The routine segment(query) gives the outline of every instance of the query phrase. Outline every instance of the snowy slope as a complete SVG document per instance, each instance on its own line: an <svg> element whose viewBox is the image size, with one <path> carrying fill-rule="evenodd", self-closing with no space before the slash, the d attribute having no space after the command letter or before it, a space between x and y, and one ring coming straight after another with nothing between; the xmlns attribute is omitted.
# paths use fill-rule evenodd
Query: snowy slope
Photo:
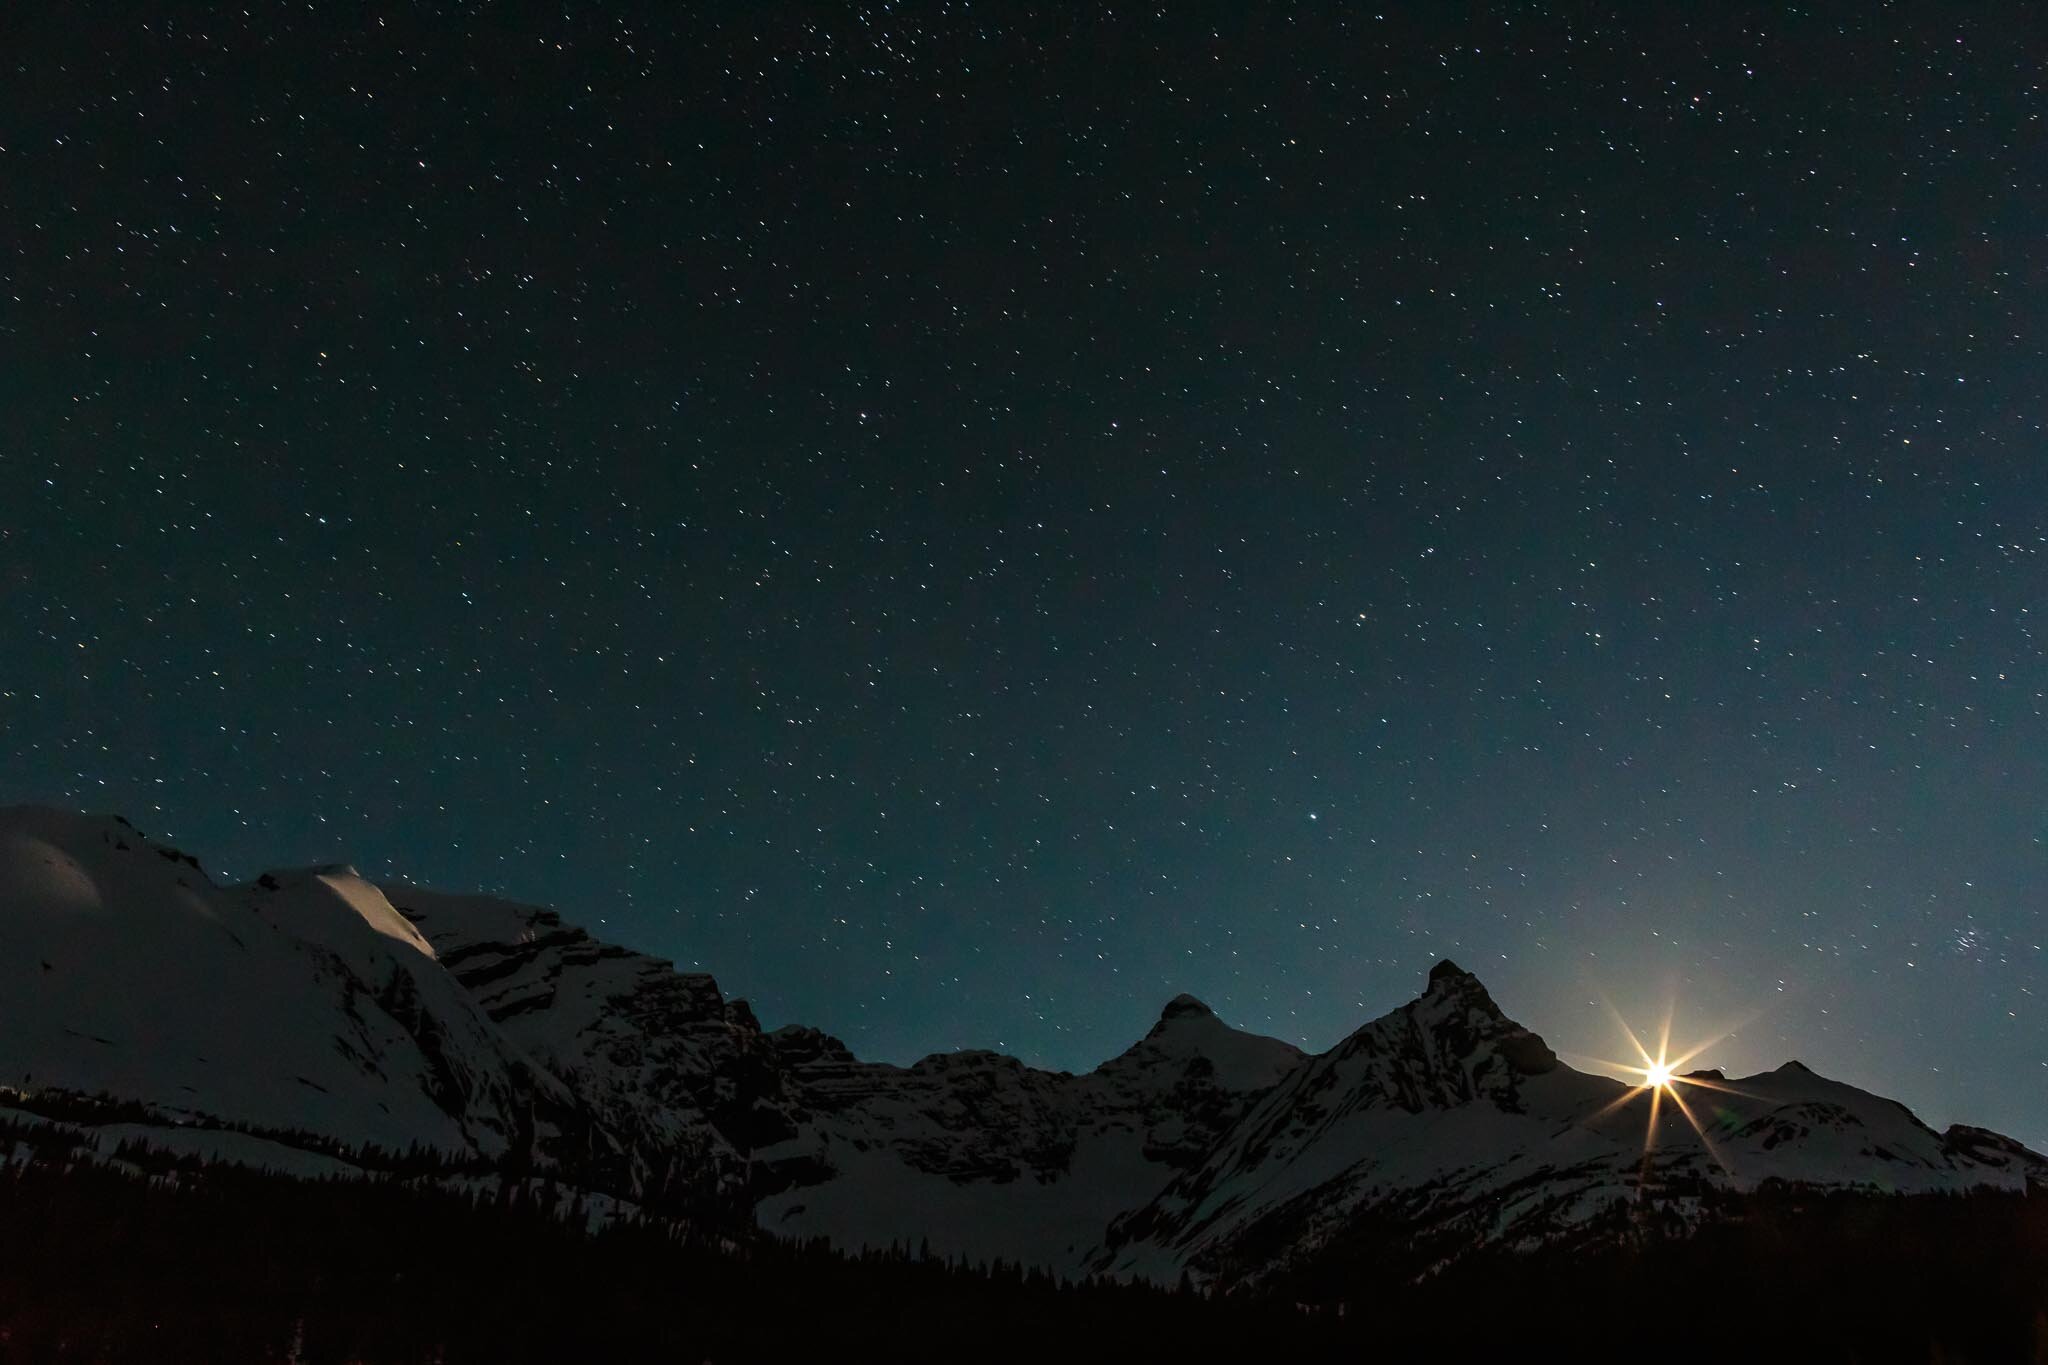
<svg viewBox="0 0 2048 1365"><path fill-rule="evenodd" d="M150 842L122 820L19 807L0 809L0 1109L60 1111L107 1153L126 1138L300 1173L329 1172L351 1148L423 1149L668 1210L749 1209L766 1230L856 1247L927 1243L941 1254L1134 1277L1251 1283L1370 1244L1420 1269L1480 1246L1534 1246L1608 1237L1648 1214L1682 1223L1700 1216L1704 1195L1771 1183L1883 1193L2048 1186L2048 1160L1981 1128L1928 1129L1902 1106L1792 1064L1734 1080L1702 1072L1679 1087L1703 1133L1666 1102L1652 1134L1646 1095L1561 1064L1540 1037L1505 1016L1475 977L1443 962L1420 995L1316 1056L1231 1028L1191 996L1171 1000L1144 1039L1084 1075L1039 1070L992 1051L940 1053L905 1068L861 1061L829 1034L793 1025L765 1035L744 1002L725 1000L712 978L597 939L547 909L371 882L342 865L268 874L247 887L216 886L189 856ZM126 1107L81 1117L77 1096L107 1096Z"/></svg>
<svg viewBox="0 0 2048 1365"><path fill-rule="evenodd" d="M1751 1191L1771 1181L1887 1193L2023 1187L2048 1182L2048 1161L1978 1129L1934 1133L1899 1104L1816 1075L1795 1062L1763 1075L1729 1080L1703 1072L1676 1087L1701 1129L1666 1099L1650 1134L1650 1097L1608 1077L1578 1073L1500 1011L1478 980L1447 962L1436 967L1421 998L1372 1022L1295 1071L1216 1144L1201 1165L1180 1175L1148 1205L1113 1224L1093 1269L1166 1281L1184 1271L1234 1282L1259 1279L1281 1265L1308 1260L1361 1224L1400 1227L1423 1267L1481 1245L1535 1245L1572 1239L1640 1211L1639 1195L1683 1219L1701 1187Z"/></svg>
<svg viewBox="0 0 2048 1365"><path fill-rule="evenodd" d="M501 1046L497 1033L404 928L376 888L338 870L246 888L218 887L187 856L147 841L123 821L18 807L0 810L0 1085L114 1096L181 1113L276 1130L306 1130L340 1143L402 1149L413 1143L486 1156L505 1150L517 1128L518 1060Z"/></svg>
<svg viewBox="0 0 2048 1365"><path fill-rule="evenodd" d="M1147 1037L1086 1075L1036 1070L1003 1055L979 1050L930 1056L907 1068L859 1062L835 1038L795 1027L771 1034L805 1106L797 1134L756 1154L771 1179L789 1187L768 1195L757 1208L762 1226L788 1235L823 1236L846 1246L928 1245L940 1254L978 1260L1006 1259L1078 1274L1112 1218L1149 1198L1180 1168L1198 1159L1253 1099L1299 1063L1301 1053L1285 1043L1231 1029L1198 1001L1184 995L1171 1002Z"/></svg>

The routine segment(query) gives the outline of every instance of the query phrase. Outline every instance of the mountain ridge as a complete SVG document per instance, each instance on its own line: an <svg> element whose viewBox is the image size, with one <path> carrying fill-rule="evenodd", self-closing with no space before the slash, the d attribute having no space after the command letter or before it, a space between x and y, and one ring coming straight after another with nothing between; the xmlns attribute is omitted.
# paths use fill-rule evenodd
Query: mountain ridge
<svg viewBox="0 0 2048 1365"><path fill-rule="evenodd" d="M906 1066L863 1060L832 1034L796 1023L765 1032L743 1000L725 998L714 978L597 938L550 909L365 879L345 864L267 873L245 886L216 886L191 855L149 841L122 819L12 806L0 813L0 1080L18 1096L106 1096L158 1116L153 1130L203 1150L210 1124L273 1135L308 1132L341 1147L428 1148L448 1159L509 1165L644 1207L733 1208L764 1230L857 1248L926 1244L945 1255L1035 1265L1062 1274L1254 1284L1314 1258L1372 1220L1397 1222L1421 1266L1484 1245L1541 1245L1609 1234L1648 1198L1677 1220L1696 1216L1699 1191L1787 1180L1825 1188L1927 1190L2048 1185L2048 1161L2009 1137L1959 1124L1937 1134L1902 1106L1789 1063L1753 1078L1688 1077L1690 1093L1716 1096L1708 1133L1680 1125L1665 1105L1646 1158L1643 1107L1622 1082L1574 1070L1451 960L1432 967L1422 992L1317 1054L1231 1027L1192 994L1169 999L1145 1035L1087 1072L1048 1071L987 1049L932 1053ZM223 1160L270 1150L219 1140Z"/></svg>

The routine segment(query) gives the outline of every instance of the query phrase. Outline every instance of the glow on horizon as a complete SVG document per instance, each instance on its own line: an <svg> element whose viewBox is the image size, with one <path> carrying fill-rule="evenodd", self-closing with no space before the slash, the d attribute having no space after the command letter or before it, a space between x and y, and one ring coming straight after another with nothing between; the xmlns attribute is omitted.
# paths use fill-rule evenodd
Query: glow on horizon
<svg viewBox="0 0 2048 1365"><path fill-rule="evenodd" d="M1650 1099L1643 1148L1643 1170L1646 1175L1654 1150L1662 1105L1667 1097L1695 1132L1709 1155L1725 1171L1733 1172L1682 1093L1685 1089L1694 1088L1738 1095L1744 1094L1717 1077L1683 1070L1709 1048L1733 1035L1734 1025L1674 1055L1670 1043L1674 1010L1667 1008L1654 1054L1610 1003L1608 1010L1639 1059L1636 1064L1595 1057L1586 1059L1633 1079L1625 1092L1591 1116L1588 1123L1595 1123L1645 1095Z"/></svg>

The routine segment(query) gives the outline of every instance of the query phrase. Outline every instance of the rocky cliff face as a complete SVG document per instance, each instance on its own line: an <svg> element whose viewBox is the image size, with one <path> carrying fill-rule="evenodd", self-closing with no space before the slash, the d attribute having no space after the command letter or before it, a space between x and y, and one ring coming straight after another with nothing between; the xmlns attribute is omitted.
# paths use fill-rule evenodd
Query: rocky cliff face
<svg viewBox="0 0 2048 1365"><path fill-rule="evenodd" d="M664 961L596 940L551 911L488 898L452 896L408 887L394 889L399 911L430 942L440 964L489 1017L504 1038L571 1099L539 1154L563 1166L601 1165L614 1186L630 1193L686 1187L735 1197L746 1189L754 1149L793 1134L792 1105L779 1059L744 1002L725 1000L711 975L680 972Z"/></svg>
<svg viewBox="0 0 2048 1365"><path fill-rule="evenodd" d="M929 1245L940 1254L1023 1261L1079 1272L1108 1221L1200 1157L1252 1102L1298 1062L1301 1054L1285 1043L1232 1030L1191 996L1172 1001L1145 1039L1086 1075L1041 1071L994 1052L938 1054L906 1068L859 1062L837 1041L810 1029L783 1029L772 1035L804 1107L798 1132L758 1154L772 1181L759 1209L762 1226L789 1234L826 1236L846 1246Z"/></svg>
<svg viewBox="0 0 2048 1365"><path fill-rule="evenodd" d="M369 882L344 866L267 874L247 887L216 886L189 855L150 842L121 820L14 807L0 812L0 1107L67 1114L104 1147L137 1137L205 1156L330 1175L420 1150L499 1178L534 1176L659 1209L737 1212L775 1233L825 1237L847 1247L923 1244L942 1254L1125 1276L1251 1284L1354 1251L1361 1242L1416 1271L1482 1246L1525 1246L1615 1235L1643 1217L1697 1218L1704 1193L1774 1182L1880 1192L2048 1185L2048 1160L1984 1129L1930 1130L1899 1105L1790 1064L1756 1077L1688 1077L1652 1123L1646 1094L1563 1065L1537 1035L1506 1017L1474 976L1442 962L1420 996L1317 1055L1231 1028L1191 996L1170 1001L1147 1036L1085 1075L1039 1070L992 1051L943 1052L906 1067L861 1061L829 1034L797 1026L764 1034L744 1002L726 1001L711 978L599 940L545 909Z"/></svg>

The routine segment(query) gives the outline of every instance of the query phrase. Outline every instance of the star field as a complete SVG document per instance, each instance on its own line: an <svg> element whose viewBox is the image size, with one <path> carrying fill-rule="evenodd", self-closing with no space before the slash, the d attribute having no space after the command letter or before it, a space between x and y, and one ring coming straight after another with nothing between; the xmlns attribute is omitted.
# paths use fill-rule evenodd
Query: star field
<svg viewBox="0 0 2048 1365"><path fill-rule="evenodd" d="M1452 954L1566 1054L1616 1055L1604 998L1640 1022L1678 1001L1677 1036L1742 1026L1699 1063L1750 1071L1786 1060L2048 1146L2048 758L2040 616L2048 607L2044 21L2031 6L1847 7L1621 17L1582 6L1117 10L709 5L566 15L535 9L56 11L13 19L0 136L0 797L122 811L231 876L345 856L372 872L552 903L600 933L713 972L773 1024L801 1018L885 1059L977 1043L1078 1070L1121 1048L1183 989L1238 1023L1319 1048L1416 992L1431 961Z"/></svg>

